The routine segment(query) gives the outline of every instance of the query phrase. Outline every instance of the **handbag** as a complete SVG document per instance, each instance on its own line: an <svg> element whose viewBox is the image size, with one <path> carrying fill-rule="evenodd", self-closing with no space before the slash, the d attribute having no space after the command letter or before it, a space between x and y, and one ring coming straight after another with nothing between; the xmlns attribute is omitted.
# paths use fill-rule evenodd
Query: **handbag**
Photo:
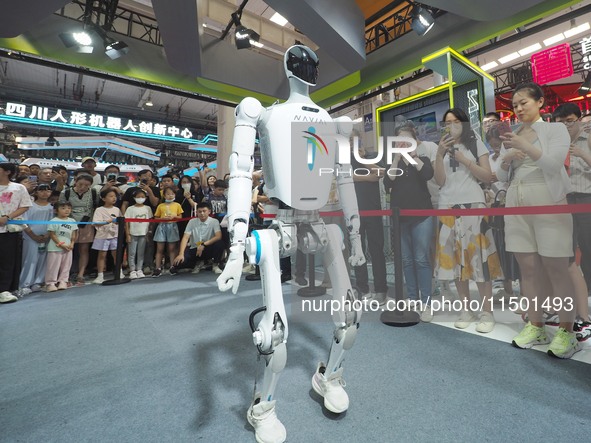
<svg viewBox="0 0 591 443"><path fill-rule="evenodd" d="M28 226L25 224L16 224L8 223L7 222L6 227L7 232L12 233L16 233L21 232ZM13 220L24 220L24 218L20 216L12 219ZM4 211L4 207L0 204L0 213Z"/></svg>
<svg viewBox="0 0 591 443"><path fill-rule="evenodd" d="M6 226L7 231L11 233L16 233L21 232L28 226L25 224L16 224L8 223ZM21 217L17 217L13 219L11 220L23 220L25 219Z"/></svg>
<svg viewBox="0 0 591 443"><path fill-rule="evenodd" d="M505 207L506 194L506 190L501 189L495 194L494 201L491 205L491 208L500 208ZM500 215L495 215L490 217L490 224L492 228L502 232L504 231L504 216Z"/></svg>

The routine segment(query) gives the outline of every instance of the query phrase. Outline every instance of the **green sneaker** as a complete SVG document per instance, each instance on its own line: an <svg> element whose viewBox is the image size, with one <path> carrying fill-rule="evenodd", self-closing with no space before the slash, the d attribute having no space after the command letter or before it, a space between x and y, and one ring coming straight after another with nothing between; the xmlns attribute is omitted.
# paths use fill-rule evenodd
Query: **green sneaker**
<svg viewBox="0 0 591 443"><path fill-rule="evenodd" d="M536 345L541 345L548 344L550 341L547 336L544 327L540 327L534 326L530 321L527 324L517 336L513 338L512 345L515 347L523 349L527 349L531 348Z"/></svg>
<svg viewBox="0 0 591 443"><path fill-rule="evenodd" d="M559 327L548 349L548 354L555 357L563 359L569 359L577 352L581 350L581 346L578 341L574 332L569 332L562 328Z"/></svg>

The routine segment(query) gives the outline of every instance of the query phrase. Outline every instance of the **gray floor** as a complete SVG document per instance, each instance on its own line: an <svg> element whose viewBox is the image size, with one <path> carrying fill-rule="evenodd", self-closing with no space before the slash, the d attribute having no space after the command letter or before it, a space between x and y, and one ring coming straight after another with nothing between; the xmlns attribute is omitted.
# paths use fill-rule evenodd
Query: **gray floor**
<svg viewBox="0 0 591 443"><path fill-rule="evenodd" d="M247 314L260 305L257 283L243 282L240 297L216 292L213 273L203 272L198 275L186 274L138 281L118 286L90 286L49 294L34 294L16 303L0 306L0 442L252 442L255 437L244 417L252 395L255 374L263 372L250 338ZM311 389L309 381L318 360L326 358L332 330L329 314L296 317L289 325L288 364L277 391L277 412L287 429L289 442L408 442L539 441L543 439L587 441L591 422L587 402L591 381L590 365L575 361L559 361L539 352L516 350L508 344L428 323L409 328L393 328L380 324L377 313L364 315L356 343L344 366L351 406L345 414L335 416L323 410L321 401ZM292 310L297 310L301 299L290 292L285 297Z"/></svg>

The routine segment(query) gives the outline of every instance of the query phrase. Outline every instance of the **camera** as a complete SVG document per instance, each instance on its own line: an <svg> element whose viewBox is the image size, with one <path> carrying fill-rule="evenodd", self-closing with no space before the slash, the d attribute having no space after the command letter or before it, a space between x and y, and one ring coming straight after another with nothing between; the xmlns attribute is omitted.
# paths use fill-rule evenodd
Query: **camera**
<svg viewBox="0 0 591 443"><path fill-rule="evenodd" d="M107 175L107 181L113 181L117 179L117 175L112 173L111 173Z"/></svg>
<svg viewBox="0 0 591 443"><path fill-rule="evenodd" d="M143 179L139 182L142 184L146 185L148 184L148 180L147 179Z"/></svg>

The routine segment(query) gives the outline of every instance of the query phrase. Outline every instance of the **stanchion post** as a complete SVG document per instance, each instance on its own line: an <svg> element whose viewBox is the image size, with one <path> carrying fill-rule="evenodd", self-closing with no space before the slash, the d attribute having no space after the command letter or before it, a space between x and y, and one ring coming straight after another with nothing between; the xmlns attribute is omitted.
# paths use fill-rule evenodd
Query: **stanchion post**
<svg viewBox="0 0 591 443"><path fill-rule="evenodd" d="M114 274L114 279L105 281L101 284L106 285L115 285L127 283L131 281L129 278L120 278L122 268L124 247L125 241L125 218L121 216L117 218L118 229L117 246L115 263Z"/></svg>
<svg viewBox="0 0 591 443"><path fill-rule="evenodd" d="M315 254L308 254L307 256L308 264L309 284L307 287L301 288L297 291L297 294L302 297L314 297L321 296L326 294L326 288L319 286L315 285Z"/></svg>
<svg viewBox="0 0 591 443"><path fill-rule="evenodd" d="M401 243L400 208L394 207L392 210L392 244L394 260L395 280L395 289L396 307L401 306L400 300L403 300L403 279ZM381 322L389 326L403 327L417 325L420 321L419 314L410 310L408 305L405 310L400 310L396 309L392 311L387 310L382 313L380 318Z"/></svg>

